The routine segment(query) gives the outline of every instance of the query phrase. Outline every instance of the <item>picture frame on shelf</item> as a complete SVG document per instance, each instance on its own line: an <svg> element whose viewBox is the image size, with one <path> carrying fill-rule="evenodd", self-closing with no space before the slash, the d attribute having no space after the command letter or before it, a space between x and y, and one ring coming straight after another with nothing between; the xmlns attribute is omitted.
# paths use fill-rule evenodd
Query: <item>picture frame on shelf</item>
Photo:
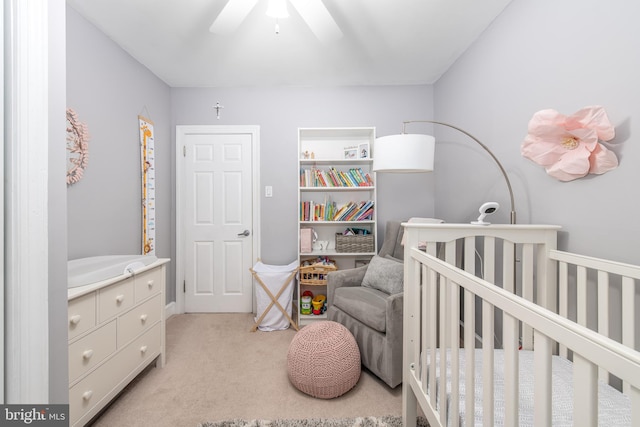
<svg viewBox="0 0 640 427"><path fill-rule="evenodd" d="M370 149L368 141L364 143L360 143L358 146L358 158L361 159L367 159L370 157L370 153L369 149Z"/></svg>
<svg viewBox="0 0 640 427"><path fill-rule="evenodd" d="M353 146L351 147L345 147L344 150L344 159L350 160L359 158L358 155L358 147Z"/></svg>

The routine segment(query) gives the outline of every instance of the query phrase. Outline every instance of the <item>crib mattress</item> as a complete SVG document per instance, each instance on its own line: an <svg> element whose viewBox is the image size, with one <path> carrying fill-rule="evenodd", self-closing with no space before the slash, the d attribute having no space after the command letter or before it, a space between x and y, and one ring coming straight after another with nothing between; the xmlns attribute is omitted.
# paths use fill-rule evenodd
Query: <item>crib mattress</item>
<svg viewBox="0 0 640 427"><path fill-rule="evenodd" d="M552 405L553 409L552 420L553 426L573 426L573 369L572 364L569 360L556 356L552 356ZM600 426L631 426L631 405L629 397L607 384L599 382L599 398L598 417ZM534 355L533 351L518 351L519 357L519 388L520 392L519 421L519 426L534 426ZM505 406L504 383L504 351L495 349L494 358L494 417L496 426L504 425L504 410ZM482 425L483 412L482 401L483 386L482 373L482 350L478 349L475 352L475 425ZM465 363L465 350L461 348L460 353L460 426L464 425L464 402L466 394L464 369ZM447 350L447 379L451 377L451 367L450 350ZM439 375L439 352L436 359L437 366L435 375ZM447 396L450 396L451 387L450 380L447 384ZM448 408L451 402L449 397L447 402Z"/></svg>

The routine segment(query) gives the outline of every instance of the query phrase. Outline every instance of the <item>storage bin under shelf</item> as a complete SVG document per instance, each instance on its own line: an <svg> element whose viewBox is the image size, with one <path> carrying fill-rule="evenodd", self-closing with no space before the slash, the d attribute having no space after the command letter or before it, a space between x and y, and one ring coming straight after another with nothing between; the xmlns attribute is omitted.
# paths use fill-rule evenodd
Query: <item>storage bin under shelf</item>
<svg viewBox="0 0 640 427"><path fill-rule="evenodd" d="M337 232L335 236L336 244L336 252L341 253L346 253L350 254L357 253L369 253L375 251L375 240L373 234L358 235L360 234L352 235L344 235Z"/></svg>

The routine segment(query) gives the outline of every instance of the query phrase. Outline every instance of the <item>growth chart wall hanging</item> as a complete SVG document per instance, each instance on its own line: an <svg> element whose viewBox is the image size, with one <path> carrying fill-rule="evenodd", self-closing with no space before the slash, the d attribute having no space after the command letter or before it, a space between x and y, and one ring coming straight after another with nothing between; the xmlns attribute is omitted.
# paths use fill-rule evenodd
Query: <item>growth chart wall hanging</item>
<svg viewBox="0 0 640 427"><path fill-rule="evenodd" d="M141 148L142 190L142 236L143 254L155 254L155 233L156 229L155 206L155 164L154 141L154 133L153 122L139 115L139 132Z"/></svg>

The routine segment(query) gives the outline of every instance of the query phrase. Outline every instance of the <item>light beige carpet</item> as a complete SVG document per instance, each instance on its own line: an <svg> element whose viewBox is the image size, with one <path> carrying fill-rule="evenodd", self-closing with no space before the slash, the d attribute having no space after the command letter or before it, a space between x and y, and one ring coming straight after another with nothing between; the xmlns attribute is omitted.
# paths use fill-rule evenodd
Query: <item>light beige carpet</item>
<svg viewBox="0 0 640 427"><path fill-rule="evenodd" d="M391 389L364 368L357 386L342 396L329 400L316 399L300 392L291 385L287 377L286 356L289 344L296 331L292 329L272 332L249 332L254 320L252 314L186 314L173 316L167 322L167 362L165 368L150 368L133 382L93 424L100 427L113 426L158 426L196 426L201 423L238 419L252 420L263 419L345 418L370 416L401 415L401 386Z"/></svg>

